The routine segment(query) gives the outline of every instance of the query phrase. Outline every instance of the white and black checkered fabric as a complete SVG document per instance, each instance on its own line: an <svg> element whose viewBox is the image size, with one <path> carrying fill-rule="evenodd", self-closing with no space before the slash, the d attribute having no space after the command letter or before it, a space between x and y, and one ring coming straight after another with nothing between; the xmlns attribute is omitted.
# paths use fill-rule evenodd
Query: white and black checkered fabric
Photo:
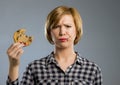
<svg viewBox="0 0 120 85"><path fill-rule="evenodd" d="M102 85L102 81L101 72L100 68L94 63L89 61L86 59L82 57L76 52L77 54L77 58L74 64L68 67L68 68L65 72L61 70L55 59L53 55L53 51L51 54L46 57L43 58L39 60L35 60L34 62L30 63L26 69L26 70L23 75L22 81L21 81L20 85ZM15 81L10 83L9 78L7 81L7 85L18 85L18 79Z"/></svg>

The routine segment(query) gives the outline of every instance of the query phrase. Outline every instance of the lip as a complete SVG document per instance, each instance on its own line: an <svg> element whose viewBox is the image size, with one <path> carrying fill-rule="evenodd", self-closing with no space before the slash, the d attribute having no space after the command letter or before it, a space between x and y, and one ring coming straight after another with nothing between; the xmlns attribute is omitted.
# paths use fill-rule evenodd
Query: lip
<svg viewBox="0 0 120 85"><path fill-rule="evenodd" d="M67 38L59 38L59 41L63 42L67 41Z"/></svg>

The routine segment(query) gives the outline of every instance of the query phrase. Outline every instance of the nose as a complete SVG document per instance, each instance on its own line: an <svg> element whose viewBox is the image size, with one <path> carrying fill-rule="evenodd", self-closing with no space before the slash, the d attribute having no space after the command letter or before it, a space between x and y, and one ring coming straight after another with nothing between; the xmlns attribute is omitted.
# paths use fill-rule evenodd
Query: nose
<svg viewBox="0 0 120 85"><path fill-rule="evenodd" d="M64 27L62 27L64 26L60 27L59 35L61 36L65 35L66 31Z"/></svg>

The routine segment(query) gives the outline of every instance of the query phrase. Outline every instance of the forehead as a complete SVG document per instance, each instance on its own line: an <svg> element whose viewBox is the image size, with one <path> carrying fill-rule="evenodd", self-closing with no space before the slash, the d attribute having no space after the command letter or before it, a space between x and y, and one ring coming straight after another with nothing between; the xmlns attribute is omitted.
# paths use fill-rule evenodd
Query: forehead
<svg viewBox="0 0 120 85"><path fill-rule="evenodd" d="M62 15L58 23L74 23L73 16L71 15L66 14L68 15Z"/></svg>

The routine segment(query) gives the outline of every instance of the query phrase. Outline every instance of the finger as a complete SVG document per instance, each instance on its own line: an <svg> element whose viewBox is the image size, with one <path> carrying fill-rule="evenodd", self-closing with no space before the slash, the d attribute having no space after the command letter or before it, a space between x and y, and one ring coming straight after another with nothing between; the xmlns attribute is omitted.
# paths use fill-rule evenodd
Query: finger
<svg viewBox="0 0 120 85"><path fill-rule="evenodd" d="M23 44L17 43L15 43L13 44L9 47L7 52L9 53L9 52L13 51L13 52L18 49L23 47Z"/></svg>
<svg viewBox="0 0 120 85"><path fill-rule="evenodd" d="M19 57L23 54L24 50L20 49L16 54L17 58L21 58Z"/></svg>
<svg viewBox="0 0 120 85"><path fill-rule="evenodd" d="M11 47L11 49L18 48L16 49L21 48L24 46L24 45L20 43L16 43L12 45L14 46Z"/></svg>
<svg viewBox="0 0 120 85"><path fill-rule="evenodd" d="M16 56L20 49L21 51L23 46L22 44L17 44L19 45L15 44L13 45L15 46L13 46L9 49L7 53L9 57L13 57L12 58L16 57Z"/></svg>
<svg viewBox="0 0 120 85"><path fill-rule="evenodd" d="M8 55L10 51L11 53L12 49L13 51L14 49L17 45L18 44L20 43L14 43L8 48L7 53Z"/></svg>
<svg viewBox="0 0 120 85"><path fill-rule="evenodd" d="M23 49L20 49L16 50L16 52L12 52L9 57L11 61L12 60L19 60L20 56L23 54L24 50Z"/></svg>
<svg viewBox="0 0 120 85"><path fill-rule="evenodd" d="M12 43L8 49L11 49L18 44L20 43L13 43L13 45Z"/></svg>

